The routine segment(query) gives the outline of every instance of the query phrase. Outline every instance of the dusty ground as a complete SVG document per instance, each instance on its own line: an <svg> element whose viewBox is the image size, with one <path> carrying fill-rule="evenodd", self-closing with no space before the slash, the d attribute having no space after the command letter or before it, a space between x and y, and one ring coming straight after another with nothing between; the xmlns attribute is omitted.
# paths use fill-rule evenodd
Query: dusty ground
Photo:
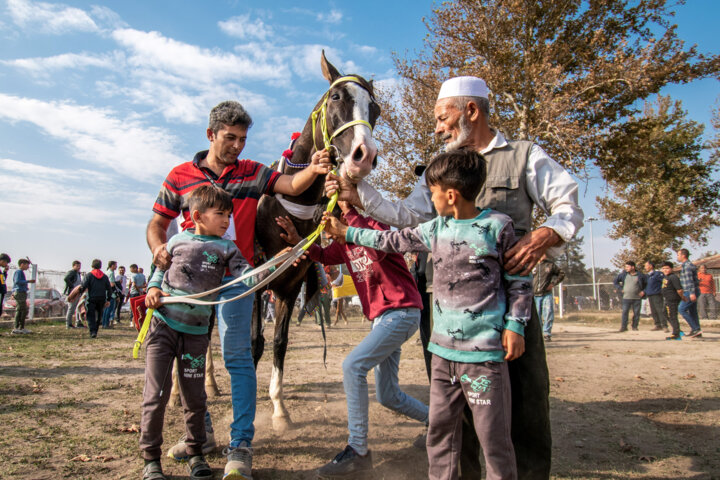
<svg viewBox="0 0 720 480"><path fill-rule="evenodd" d="M640 332L614 333L617 321L585 314L557 321L552 343L548 345L554 442L553 479L720 479L720 324L706 325L703 340L664 341L664 332L650 332L648 321L643 319ZM143 361L129 358L135 333L128 326L101 331L98 340L91 341L82 330L67 331L60 322L30 325L33 335L10 337L8 328L0 327L0 478L39 479L140 479L141 463L137 447L143 372ZM311 323L291 327L291 344L287 353L285 390L294 425L284 436L273 433L271 426L271 407L267 394L270 371L270 355L260 362L254 469L255 479L315 479L315 469L344 447L347 437L340 367L342 359L369 329L356 316L349 325L328 331L328 365L323 368L321 334ZM378 479L426 479L426 455L410 445L423 427L381 408L374 399L370 406L370 440ZM414 337L404 347L400 378L407 392L427 402L428 393L420 346ZM226 443L230 413L227 373L218 361L221 396L209 402L219 442ZM166 446L182 434L181 408L170 408L166 420ZM183 466L164 462L165 471L175 479L189 478ZM224 463L219 451L207 457L220 480Z"/></svg>

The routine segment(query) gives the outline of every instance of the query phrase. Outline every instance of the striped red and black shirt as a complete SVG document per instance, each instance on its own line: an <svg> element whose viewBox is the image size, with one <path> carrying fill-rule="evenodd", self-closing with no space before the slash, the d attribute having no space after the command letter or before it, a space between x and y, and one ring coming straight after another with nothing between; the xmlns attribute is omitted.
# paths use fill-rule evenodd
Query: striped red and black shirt
<svg viewBox="0 0 720 480"><path fill-rule="evenodd" d="M234 165L226 167L219 177L210 169L200 167L198 163L207 156L208 150L196 153L193 161L181 164L172 169L164 181L152 211L171 220L182 214L183 220L181 226L182 230L195 228L189 214L187 197L192 191L202 185L214 184L221 187L232 196L233 204L234 241L241 253L251 264L254 252L254 229L258 202L263 194L272 195L274 186L281 174L257 162L245 159L236 161Z"/></svg>

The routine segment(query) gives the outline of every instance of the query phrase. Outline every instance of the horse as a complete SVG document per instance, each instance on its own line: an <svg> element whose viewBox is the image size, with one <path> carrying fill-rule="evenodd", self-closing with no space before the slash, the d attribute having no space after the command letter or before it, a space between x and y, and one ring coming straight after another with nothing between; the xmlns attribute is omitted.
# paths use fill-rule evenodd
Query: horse
<svg viewBox="0 0 720 480"><path fill-rule="evenodd" d="M372 81L368 81L358 75L344 76L327 60L323 51L321 57L322 74L330 85L329 89L316 105L299 136L292 145L286 161L281 161L279 167L282 173L293 174L309 164L314 153L330 144L331 155L339 165L338 173L355 182L367 176L377 164L377 147L372 137L372 130L381 111L375 100ZM269 393L274 408L273 429L284 432L292 422L283 400L283 371L292 311L303 281L307 281L306 298L311 298L318 289L317 277L311 268L312 262L304 260L295 268L291 268L268 285L276 297L276 317L273 342L273 364ZM319 177L303 194L294 197L278 195L262 197L258 205L256 221L256 241L265 257L270 258L288 245L279 235L283 230L274 222L277 216L288 216L301 236L306 236L316 229L327 201L324 195L324 178ZM252 350L256 368L264 350L261 292L256 294L252 325Z"/></svg>

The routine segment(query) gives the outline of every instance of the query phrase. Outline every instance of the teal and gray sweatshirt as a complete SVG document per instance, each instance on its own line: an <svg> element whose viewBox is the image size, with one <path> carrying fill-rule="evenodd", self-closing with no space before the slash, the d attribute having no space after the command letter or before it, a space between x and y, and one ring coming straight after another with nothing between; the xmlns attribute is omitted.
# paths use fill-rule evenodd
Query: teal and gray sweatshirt
<svg viewBox="0 0 720 480"><path fill-rule="evenodd" d="M428 350L446 360L470 363L480 363L488 361L502 362L505 356L502 345L502 333L505 328L524 336L524 327L530 319L530 310L532 303L531 276L512 276L503 271L503 255L516 241L512 220L506 215L490 209L482 209L475 218L458 220L451 217L439 217L415 227L394 231L382 231L349 227L345 237L347 242L391 252L431 251L434 271L433 288L433 330Z"/></svg>
<svg viewBox="0 0 720 480"><path fill-rule="evenodd" d="M196 235L186 230L172 237L166 247L172 258L171 267L166 271L156 269L148 284L149 288L156 287L173 296L182 296L206 291L220 286L227 269L230 275L237 277L252 268L232 241L213 236ZM214 306L209 305L195 305L180 303L164 305L155 310L155 315L175 330L191 334L207 334L209 321ZM213 294L200 298L204 300L214 300L217 294ZM243 282L251 287L256 282L251 278Z"/></svg>

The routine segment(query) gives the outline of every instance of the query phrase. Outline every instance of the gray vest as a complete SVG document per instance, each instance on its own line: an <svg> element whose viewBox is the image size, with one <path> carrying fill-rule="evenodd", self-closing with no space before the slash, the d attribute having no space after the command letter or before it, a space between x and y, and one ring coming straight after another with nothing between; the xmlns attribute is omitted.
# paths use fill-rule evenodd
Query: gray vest
<svg viewBox="0 0 720 480"><path fill-rule="evenodd" d="M526 185L526 166L533 142L527 141L507 141L507 145L501 148L494 148L490 152L483 154L486 160L487 179L481 191L476 199L476 206L480 208L491 208L512 217L517 237L531 231L533 202L527 192Z"/></svg>

